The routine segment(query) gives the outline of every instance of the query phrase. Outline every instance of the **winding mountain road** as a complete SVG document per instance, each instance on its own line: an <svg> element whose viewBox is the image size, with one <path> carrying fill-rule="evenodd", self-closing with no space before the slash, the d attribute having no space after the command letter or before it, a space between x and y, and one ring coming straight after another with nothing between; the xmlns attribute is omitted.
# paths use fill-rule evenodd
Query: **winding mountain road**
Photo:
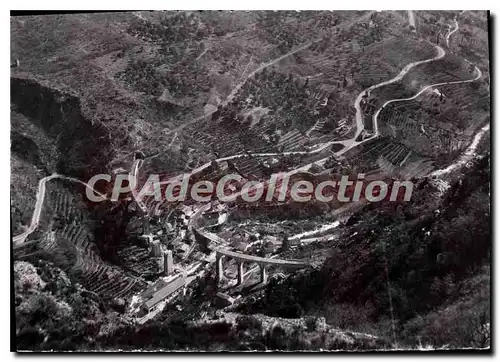
<svg viewBox="0 0 500 362"><path fill-rule="evenodd" d="M294 54L306 49L312 45L316 41L321 39L316 39L315 41L311 41L306 43L275 59L263 64L248 74L242 81L237 84L221 104L214 110L185 123L173 129L165 130L165 134L167 135L173 132L177 132L189 125L197 122L204 119L209 116L216 112L220 107L224 107L231 102L236 94L249 79L262 70L279 62ZM334 27L338 30L343 29L352 25L353 23L368 19L374 12L373 11L367 13L360 17L350 21L346 22Z"/></svg>
<svg viewBox="0 0 500 362"><path fill-rule="evenodd" d="M355 134L351 139L338 141L330 141L323 144L314 150L308 151L294 151L278 153L258 153L240 154L223 157L215 160L217 162L221 162L244 157L249 155L257 157L267 157L297 155L312 155L318 153L335 144L342 144L344 148L334 153L336 157L340 156L347 152L351 149L379 136L378 127L378 117L383 108L391 103L412 100L424 93L428 89L438 86L473 82L481 77L481 71L476 66L477 77L468 80L438 83L427 86L421 89L418 93L411 97L400 99L393 99L389 100L382 105L373 116L374 134L360 141L356 140L365 129L363 119L363 114L360 104L364 94L384 86L400 81L413 67L442 59L446 54L445 50L439 45L435 45L437 53L434 57L427 59L410 63L403 68L396 76L390 79L371 86L360 92L354 103L356 111L355 119L356 123L356 130ZM290 176L299 172L307 171L314 163L321 164L325 163L330 156L320 160L281 174L282 177ZM211 165L213 161L210 161L192 170L188 175L190 176L202 171ZM182 174L161 183L162 185L180 181L185 176ZM255 185L255 190L265 186L265 182ZM235 196L241 196L238 192Z"/></svg>
<svg viewBox="0 0 500 362"><path fill-rule="evenodd" d="M400 81L413 67L438 60L444 57L446 53L439 45L435 45L438 55L425 60L409 63L393 78L369 87L362 91L355 100L354 106L356 110L356 131L354 136L347 140L326 142L315 149L310 151L295 151L280 153L256 153L250 155L267 157L289 155L310 155L318 153L334 144L341 144L345 148L333 154L338 157L353 148L378 136L378 117L381 111L390 103L413 100L422 94L427 90L437 86L466 83L478 80L483 75L478 67L474 67L477 74L475 78L467 80L432 84L423 88L412 97L400 99L391 99L384 103L373 115L374 134L360 141L355 141L365 129L363 119L363 114L360 104L364 94L381 87ZM14 243L21 243L37 228L45 194L45 182L55 178L60 178L80 183L93 190L90 186L80 180L65 176L54 174L40 179L35 208L30 225L27 230L13 238ZM432 175L438 175L449 172L467 162L472 156L483 134L489 130L489 123L475 136L471 145L466 151L461 159L454 164L445 169L436 171ZM225 104L229 103L237 92L249 78L262 69L310 46L313 43L308 43L270 62L263 65L252 72L241 82L235 87L225 100ZM323 159L281 174L283 178L302 171L307 171L314 163L323 164L329 157ZM142 160L134 160L131 172L133 176L137 177ZM243 157L248 154L238 154L217 159L216 163ZM195 174L210 166L213 160L192 170L189 175ZM161 183L166 184L183 179L184 173ZM137 194L133 192L134 197L142 209L146 208ZM455 18L456 28L447 35L447 45L450 36L458 29L458 23ZM256 189L263 187L266 183L262 182L254 186ZM195 119L200 120L208 115ZM98 195L105 196L94 190ZM179 128L171 131L178 131Z"/></svg>
<svg viewBox="0 0 500 362"><path fill-rule="evenodd" d="M360 103L362 99L365 92L369 93L374 90L381 87L400 81L413 67L438 60L444 57L446 53L445 50L438 45L434 45L437 51L437 55L435 57L424 60L414 62L410 63L404 67L398 75L391 79L377 84L369 87L359 94L355 102L357 131L356 134L353 138L354 141L364 129L363 118L363 114L360 107ZM374 123L374 130L375 132L374 137L378 136L378 125L376 121ZM359 143L354 145L357 146Z"/></svg>
<svg viewBox="0 0 500 362"><path fill-rule="evenodd" d="M312 155L318 153L335 144L342 144L344 148L336 153L337 156L346 152L350 149L373 138L378 136L378 126L375 118L375 135L362 141L356 141L356 139L364 130L363 113L361 109L360 104L364 94L373 90L399 81L414 67L418 65L438 60L442 58L446 54L443 48L435 44L437 52L436 56L432 58L420 61L413 62L405 66L396 76L389 80L376 84L365 89L356 98L354 106L356 110L355 120L357 129L355 134L351 139L338 141L330 141L325 143L311 151L297 151L266 153L254 153L240 154L223 157L215 160L217 162L222 162L239 158L245 157L249 155L256 157L271 157L278 156L301 155ZM213 161L210 161L194 169L188 174L191 175L198 173L210 166ZM171 179L161 182L161 184L167 184L181 180L184 175L179 175Z"/></svg>
<svg viewBox="0 0 500 362"><path fill-rule="evenodd" d="M450 26L450 31L448 33L446 37L446 44L449 49L449 40L451 35L457 31L459 27L457 19L456 18L454 19L455 23L455 27L452 31Z"/></svg>
<svg viewBox="0 0 500 362"><path fill-rule="evenodd" d="M38 226L45 196L45 190L46 192L45 183L53 179L61 179L79 183L84 185L91 190L102 197L106 198L106 196L102 194L84 182L78 179L54 173L53 175L47 176L43 178L39 181L38 189L36 197L35 209L34 209L30 225L24 232L14 237L13 240L14 244L19 244L23 243L30 234L35 231Z"/></svg>
<svg viewBox="0 0 500 362"><path fill-rule="evenodd" d="M438 86L452 85L473 82L482 77L482 73L476 65L475 70L477 74L474 78L467 80L458 81L444 82L432 84L424 87L418 93L411 97L398 99L394 99L386 101L376 112L373 117L375 127L378 128L378 117L381 111L388 105L392 103L407 101L413 100L415 99L426 91Z"/></svg>

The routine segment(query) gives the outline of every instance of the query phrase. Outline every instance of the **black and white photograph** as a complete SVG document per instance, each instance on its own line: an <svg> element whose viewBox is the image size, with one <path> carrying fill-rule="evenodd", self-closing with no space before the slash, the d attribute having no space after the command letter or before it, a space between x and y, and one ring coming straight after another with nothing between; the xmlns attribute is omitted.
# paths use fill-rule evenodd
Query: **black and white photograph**
<svg viewBox="0 0 500 362"><path fill-rule="evenodd" d="M492 192L490 75L492 16L488 10L202 10L10 12L10 193L11 344L16 352L66 351L245 352L491 351Z"/></svg>

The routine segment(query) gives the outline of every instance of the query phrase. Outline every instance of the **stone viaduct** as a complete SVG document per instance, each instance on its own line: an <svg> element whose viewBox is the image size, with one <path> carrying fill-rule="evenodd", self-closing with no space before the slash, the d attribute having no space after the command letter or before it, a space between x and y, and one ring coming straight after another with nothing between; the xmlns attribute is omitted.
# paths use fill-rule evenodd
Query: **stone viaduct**
<svg viewBox="0 0 500 362"><path fill-rule="evenodd" d="M196 240L202 251L207 252L214 250L216 251L216 265L217 279L219 284L223 277L223 258L233 259L237 261L238 271L238 284L243 284L244 272L243 267L245 263L256 263L260 269L260 280L263 284L267 282L267 274L266 267L271 266L277 266L289 270L295 270L310 267L309 263L302 261L276 259L260 257L227 250L223 247L228 243L224 239L204 229L200 224L203 224L203 212L209 208L205 206L197 211L192 217L190 222L192 231Z"/></svg>
<svg viewBox="0 0 500 362"><path fill-rule="evenodd" d="M217 281L220 283L223 277L223 266L222 262L223 258L229 258L237 260L237 271L238 285L243 284L244 271L243 267L244 263L257 263L260 270L260 283L267 283L267 274L266 267L272 265L284 268L288 270L293 269L299 269L306 268L310 266L308 263L300 261L265 258L231 251L220 248L216 250L216 263Z"/></svg>

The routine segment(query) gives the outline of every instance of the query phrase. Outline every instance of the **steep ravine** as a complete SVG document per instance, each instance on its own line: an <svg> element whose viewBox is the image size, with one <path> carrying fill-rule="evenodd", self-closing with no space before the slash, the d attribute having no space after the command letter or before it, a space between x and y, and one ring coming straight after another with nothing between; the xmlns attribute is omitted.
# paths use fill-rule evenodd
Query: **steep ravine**
<svg viewBox="0 0 500 362"><path fill-rule="evenodd" d="M53 140L61 157L57 161L56 171L62 174L79 178L85 180L97 173L106 172L106 166L114 152L111 146L109 131L102 125L96 122L92 122L82 114L81 102L77 95L70 92L60 90L33 79L15 77L11 77L11 103L16 107L18 112L29 118L37 127L41 128L48 137ZM16 143L16 138L11 141Z"/></svg>
<svg viewBox="0 0 500 362"><path fill-rule="evenodd" d="M17 188L23 190L32 185L29 194L35 197L36 189L33 179L47 176L54 172L86 181L96 174L109 172L107 165L114 155L110 131L98 122L98 116L90 120L84 112L81 99L70 90L61 90L36 79L17 77L11 77L11 103L13 112L11 118L12 127L11 140L11 150L13 157L23 160L30 175L29 185L25 185L28 175L18 174ZM125 228L114 213L126 207L126 205L112 205L108 203L96 204L87 203L93 219L106 220L106 227L115 226L106 233L101 233L101 228L91 231L96 237L96 243L103 253L106 249L103 244L112 243L113 239L121 237ZM14 216L14 235L24 230L20 225L27 227L33 211L34 203L21 197L22 193L15 192L12 201ZM85 188L78 184L72 184L70 190L85 196ZM108 214L114 215L113 220L108 223ZM35 166L38 171L32 170L29 165Z"/></svg>

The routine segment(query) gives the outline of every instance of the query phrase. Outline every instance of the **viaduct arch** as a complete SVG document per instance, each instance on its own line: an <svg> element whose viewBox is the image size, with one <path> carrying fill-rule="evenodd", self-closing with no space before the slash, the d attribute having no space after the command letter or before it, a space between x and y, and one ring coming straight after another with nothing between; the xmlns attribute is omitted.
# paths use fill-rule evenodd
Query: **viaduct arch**
<svg viewBox="0 0 500 362"><path fill-rule="evenodd" d="M231 251L220 248L216 250L216 264L217 280L219 284L222 280L223 276L223 266L222 262L223 258L236 259L238 268L237 269L238 286L243 283L244 272L243 267L244 263L257 263L260 270L260 283L267 283L267 274L266 267L271 265L278 266L288 269L300 269L310 267L309 263L299 261L265 258Z"/></svg>
<svg viewBox="0 0 500 362"><path fill-rule="evenodd" d="M216 235L206 230L201 226L203 219L202 215L211 205L206 205L200 209L192 216L190 224L196 241L204 252L210 252L211 249L216 251L216 264L217 282L220 283L223 277L223 258L229 258L237 261L238 269L238 285L243 284L244 272L243 267L245 263L257 263L260 270L260 279L261 283L267 283L267 274L266 267L271 266L278 266L290 270L295 270L310 267L310 264L304 261L276 259L267 258L255 256L227 250L219 246L226 245L225 240Z"/></svg>

